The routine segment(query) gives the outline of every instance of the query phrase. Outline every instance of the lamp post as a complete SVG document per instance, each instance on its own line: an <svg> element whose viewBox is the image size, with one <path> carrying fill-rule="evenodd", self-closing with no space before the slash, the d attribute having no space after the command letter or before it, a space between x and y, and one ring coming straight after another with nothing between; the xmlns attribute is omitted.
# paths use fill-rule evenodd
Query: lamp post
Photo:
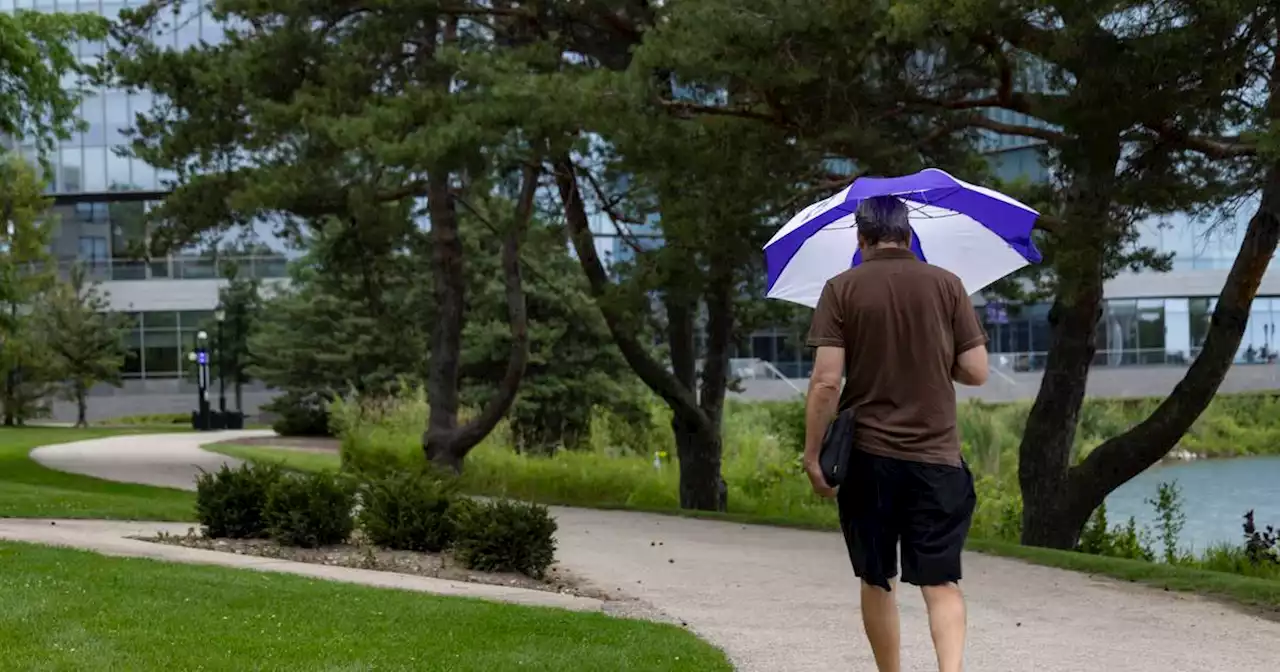
<svg viewBox="0 0 1280 672"><path fill-rule="evenodd" d="M195 356L198 369L198 391L199 395L197 412L199 429L205 431L210 430L210 407L208 395L209 379L209 360L207 347L208 335L206 331L199 331L196 335L196 341Z"/></svg>
<svg viewBox="0 0 1280 672"><path fill-rule="evenodd" d="M226 366L225 345L223 327L226 316L225 309L219 304L214 313L217 324L217 353L219 368L219 410L224 424L226 421L225 370Z"/></svg>

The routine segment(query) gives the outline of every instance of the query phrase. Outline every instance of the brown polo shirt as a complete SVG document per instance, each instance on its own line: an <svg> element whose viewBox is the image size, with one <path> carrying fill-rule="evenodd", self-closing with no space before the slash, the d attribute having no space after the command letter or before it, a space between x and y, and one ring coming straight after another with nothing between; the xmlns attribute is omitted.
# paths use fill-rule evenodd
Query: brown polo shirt
<svg viewBox="0 0 1280 672"><path fill-rule="evenodd" d="M832 346L845 348L845 382L840 401L841 410L854 408L858 448L873 454L926 463L961 465L960 442L957 429L956 396L952 375L957 355L988 340L959 278L950 272L917 260L911 251L901 248L880 248L863 253L865 262L827 282L812 321L807 345L814 347Z"/></svg>

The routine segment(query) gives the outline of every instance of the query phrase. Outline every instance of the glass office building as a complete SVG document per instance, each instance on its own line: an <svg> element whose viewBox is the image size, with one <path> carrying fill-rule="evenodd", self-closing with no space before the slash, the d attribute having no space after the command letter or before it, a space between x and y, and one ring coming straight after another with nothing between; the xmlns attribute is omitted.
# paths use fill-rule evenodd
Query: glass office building
<svg viewBox="0 0 1280 672"><path fill-rule="evenodd" d="M187 365L183 354L192 347L197 329L210 324L227 263L234 263L241 273L260 278L283 278L287 260L280 243L260 236L262 253L232 258L197 249L175 252L164 257L140 258L149 234L144 216L151 204L164 197L171 175L114 151L128 143L128 132L137 114L150 110L155 103L152 93L104 89L88 92L78 109L85 128L61 141L49 160L48 189L55 203L50 214L55 227L51 252L64 272L74 264L82 264L110 295L113 309L131 314L136 326L127 337L132 355L125 366L125 377L141 381L182 379ZM222 39L223 29L207 15L203 0L181 3L179 14L168 21L171 27L155 32L154 41L178 50ZM96 13L112 19L132 3L109 0L0 0L0 13L22 10ZM34 138L0 138L3 148L35 160ZM74 46L80 59L92 63L103 56L104 44L83 40Z"/></svg>

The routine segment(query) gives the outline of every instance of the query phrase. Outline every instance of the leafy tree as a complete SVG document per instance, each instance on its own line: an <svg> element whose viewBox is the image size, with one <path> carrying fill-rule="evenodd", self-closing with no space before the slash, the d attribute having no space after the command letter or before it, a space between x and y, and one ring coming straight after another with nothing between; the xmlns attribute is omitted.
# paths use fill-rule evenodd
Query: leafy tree
<svg viewBox="0 0 1280 672"><path fill-rule="evenodd" d="M128 353L123 338L124 332L132 326L125 314L111 311L107 295L100 290L96 283L89 281L83 266L72 266L69 281L57 284L43 295L39 310L34 313L36 332L52 353L52 370L62 385L64 396L77 404L77 426L87 426L87 398L89 390L97 383L121 384L120 372Z"/></svg>
<svg viewBox="0 0 1280 672"><path fill-rule="evenodd" d="M876 87L880 75L861 43L846 38L868 10L864 2L832 18L831 3L806 3L810 23L791 21L792 3L757 3L747 12L739 1L654 6L629 2L625 12L594 16L594 34L566 38L563 50L587 55L584 63L546 78L557 93L543 96L536 113L542 118L565 118L564 107L578 112L565 134L601 138L609 174L631 176L633 194L610 193L598 171L564 153L556 159L555 172L570 234L600 308L625 358L639 376L671 407L681 469L680 503L686 508L723 509L725 488L720 475L721 423L725 394L731 382L728 365L735 332L760 310L743 311L747 293L760 290L760 249L789 207L841 178L827 161L832 146L858 157L862 168L917 166L923 154L937 156L953 144L944 134L918 139L913 116L875 123ZM595 253L588 217L591 204L610 212L620 202L626 206L616 221L651 221L655 215L666 245L657 250L639 249L635 274L622 283L612 282ZM660 301L669 365L653 355L637 336L647 319L652 294ZM840 129L825 132L826 146L806 136L811 127L760 108L779 101L792 105L806 123L839 119ZM811 39L827 47L846 45L847 57L824 59L819 68L798 67ZM798 96L818 78L827 89L823 95ZM581 98L564 96L566 71ZM697 333L700 322L706 331L700 348Z"/></svg>
<svg viewBox="0 0 1280 672"><path fill-rule="evenodd" d="M82 92L63 83L68 76L77 79L96 74L96 69L80 61L75 50L79 40L97 40L105 36L107 23L102 17L85 14L48 13L20 9L14 12L0 14L0 136L33 140L40 156L54 150L58 139L65 138L82 123L77 114Z"/></svg>
<svg viewBox="0 0 1280 672"><path fill-rule="evenodd" d="M40 218L51 203L43 194L43 183L29 164L16 154L0 154L0 376L0 404L3 408L3 424L10 426L48 414L47 397L52 393L54 376L48 343L34 327L34 308L57 279L48 248L51 226Z"/></svg>
<svg viewBox="0 0 1280 672"><path fill-rule="evenodd" d="M430 286L420 269L423 255L392 254L361 237L372 230L333 219L310 237L308 253L290 266L290 285L264 300L245 347L247 373L285 394L268 408L286 417L318 417L319 429L325 429L324 407L334 396L354 392L370 398L394 393L403 384L421 384L426 376L428 315L432 314Z"/></svg>
<svg viewBox="0 0 1280 672"><path fill-rule="evenodd" d="M233 25L223 43L177 52L152 46L148 32L173 5L158 0L123 15L110 60L122 84L150 88L170 103L140 117L133 149L137 156L177 174L174 192L152 216L159 226L153 241L162 246L184 245L269 213L283 216L285 231L301 236L305 226L338 218L359 229L381 249L399 249L404 239L380 214L384 208L414 206L424 198L431 224L433 284L437 318L431 324L431 358L428 382L431 416L423 439L426 457L456 470L467 452L490 432L512 403L527 359L527 329L518 246L532 210L537 173L513 128L484 110L485 100L457 77L451 60L460 50L497 43L491 32L460 19L464 14L497 15L490 6L455 9L452 3L385 2L340 9L324 4L294 3L270 6L236 0L220 3L217 16ZM473 420L459 425L459 376L465 308L465 271L456 200L473 189L484 194L491 176L520 176L509 194L519 194L513 218L504 224L503 272L512 338L508 368L498 393Z"/></svg>
<svg viewBox="0 0 1280 672"><path fill-rule="evenodd" d="M1047 280L1054 297L1050 318L1052 339L1041 387L1029 416L1020 451L1020 479L1024 501L1023 542L1068 549L1107 494L1164 456L1212 400L1237 352L1255 293L1280 235L1280 181L1267 147L1276 103L1259 99L1274 90L1275 13L1264 2L1163 3L1150 15L1139 19L1144 3L966 3L964 9L926 0L899 14L908 31L935 31L943 25L971 48L979 68L949 72L948 91L916 92L910 103L948 110L953 123L1041 140L1057 182L1047 202ZM1095 349L1095 329L1101 313L1104 281L1123 268L1165 265L1151 250L1135 249L1136 222L1150 215L1181 210L1201 212L1260 188L1261 203L1220 296L1204 348L1171 395L1145 421L1100 446L1078 465L1071 465L1071 449ZM998 109L1025 115L1026 125L1002 124L977 113ZM1043 85L1033 86L1035 74L1044 75Z"/></svg>
<svg viewBox="0 0 1280 672"><path fill-rule="evenodd" d="M1033 192L1043 211L1045 266L1029 279L1055 301L1051 316L1053 339L1044 378L1023 439L1020 467L1024 501L1024 542L1066 548L1073 546L1085 521L1106 494L1164 455L1210 401L1234 357L1261 274L1274 251L1276 234L1269 137L1273 103L1259 100L1272 86L1275 17L1264 3L1092 3L917 0L891 4L756 1L746 3L685 3L646 43L677 76L734 93L711 102L667 99L667 106L690 114L748 119L792 132L798 145L811 144L871 172L900 172L923 159L973 178L982 173L963 141L1013 135L1041 142L1055 181ZM1209 341L1182 383L1151 418L1103 445L1079 466L1070 465L1070 452L1091 361L1104 281L1123 268L1164 267L1168 260L1136 246L1138 221L1150 215L1185 210L1200 213L1259 188L1262 200L1219 301ZM855 42L842 37L851 31L875 37ZM813 187L833 189L848 182L839 180Z"/></svg>
<svg viewBox="0 0 1280 672"><path fill-rule="evenodd" d="M44 401L51 391L49 350L31 332L31 306L54 277L47 265L48 226L38 219L50 204L43 196L43 182L19 156L0 152L0 375L4 375L2 393L4 424L13 425L48 411ZM56 141L83 125L76 114L82 92L64 83L69 78L77 81L95 73L95 69L79 61L74 47L79 39L99 39L105 34L106 22L102 17L21 10L0 14L0 136L32 141L40 160L56 148Z"/></svg>

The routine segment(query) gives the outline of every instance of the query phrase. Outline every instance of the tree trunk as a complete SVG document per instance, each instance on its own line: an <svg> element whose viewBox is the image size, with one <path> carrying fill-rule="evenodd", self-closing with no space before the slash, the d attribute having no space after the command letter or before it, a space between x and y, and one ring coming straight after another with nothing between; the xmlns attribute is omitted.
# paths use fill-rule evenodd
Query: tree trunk
<svg viewBox="0 0 1280 672"><path fill-rule="evenodd" d="M703 425L699 419L684 420L677 414L672 421L680 468L679 481L680 507L686 509L723 512L727 510L727 487L721 475L722 440L718 427L710 428Z"/></svg>
<svg viewBox="0 0 1280 672"><path fill-rule="evenodd" d="M434 277L438 311L430 362L428 389L429 419L423 438L423 448L426 458L440 467L459 472L466 455L488 435L507 412L514 401L528 361L529 349L528 321L520 264L520 244L532 215L540 171L532 165L524 167L515 216L504 238L502 257L505 293L512 338L507 368L495 395L472 421L460 427L456 424L459 406L458 383L461 354L465 277L463 273L463 255L454 197L449 191L447 179L430 178L428 199L432 222Z"/></svg>
<svg viewBox="0 0 1280 672"><path fill-rule="evenodd" d="M712 399L707 399L706 376L712 363L708 360L704 360L702 393L698 396L701 415L683 416L673 409L672 426L680 469L680 500L682 508L700 510L727 511L727 487L721 475L722 441L718 420L723 402L723 395L717 404L712 391ZM686 389L696 389L697 381L696 314L697 300L681 292L670 292L665 299L668 327L668 342L673 372ZM709 401L713 412L708 412Z"/></svg>
<svg viewBox="0 0 1280 672"><path fill-rule="evenodd" d="M15 409L17 397L16 371L12 368L6 373L5 380L5 395L3 407L3 424L7 427L12 427L18 424L17 410Z"/></svg>
<svg viewBox="0 0 1280 672"><path fill-rule="evenodd" d="M75 399L77 406L77 427L84 428L88 426L87 419L87 390L84 385L77 383L75 386Z"/></svg>
<svg viewBox="0 0 1280 672"><path fill-rule="evenodd" d="M1068 472L1072 447L1085 392L1089 368L1095 352L1095 330L1102 308L1101 269L1088 293L1077 293L1072 299L1075 305L1070 305L1062 298L1056 299L1050 313L1051 344L1041 386L1028 417L1020 447L1019 481L1023 499L1023 521L1022 540L1023 544L1056 548L1072 548L1079 530L1075 525L1080 513L1068 507Z"/></svg>
<svg viewBox="0 0 1280 672"><path fill-rule="evenodd" d="M1056 242L1055 266L1059 288L1050 312L1051 340L1040 388L1030 410L1019 450L1019 482L1023 500L1022 544L1054 548L1074 548L1079 531L1093 509L1081 511L1071 498L1068 483L1072 447L1085 394L1089 370L1096 350L1095 331L1103 309L1104 262L1113 226L1108 226L1120 146L1118 135L1102 132L1071 152L1064 152L1063 161L1068 167L1071 182L1065 219Z"/></svg>
<svg viewBox="0 0 1280 672"><path fill-rule="evenodd" d="M456 430L459 407L459 393L458 389L465 292L465 281L463 263L463 247L459 232L456 206L449 188L449 174L439 170L428 176L428 208L431 224L433 288L437 313L433 327L427 391L429 406L429 419L423 442L427 458L443 466L456 469L461 464L461 457L455 454L451 440Z"/></svg>
<svg viewBox="0 0 1280 672"><path fill-rule="evenodd" d="M235 408L238 413L243 413L243 383L239 376L237 376L234 383L233 390Z"/></svg>
<svg viewBox="0 0 1280 672"><path fill-rule="evenodd" d="M709 265L710 275L705 298L707 309L706 349L704 355L699 404L708 425L697 445L691 447L696 451L693 472L699 478L698 484L703 490L701 497L708 498L715 495L716 511L727 511L727 485L721 472L723 450L722 433L723 410L729 379L729 354L734 322L734 304L736 286L733 280L733 268L728 261L713 252ZM682 477L682 500L684 495Z"/></svg>
<svg viewBox="0 0 1280 672"><path fill-rule="evenodd" d="M566 227L578 258L588 280L592 295L623 358L642 381L673 410L672 426L676 441L681 471L681 507L703 510L724 510L726 499L720 472L721 441L718 411L714 416L705 412L707 407L722 408L723 390L719 392L718 402L714 386L703 387L704 399L701 404L691 385L681 380L680 375L687 372L689 356L677 351L686 342L672 343L672 372L653 358L636 336L637 316L624 312L621 302L610 300L610 281L597 253L577 180L575 166L566 154L554 160L557 185L565 210ZM667 307L670 319L670 305L676 305L678 314L683 309L681 301L675 301ZM683 328L679 325L669 325L669 335L672 327Z"/></svg>

